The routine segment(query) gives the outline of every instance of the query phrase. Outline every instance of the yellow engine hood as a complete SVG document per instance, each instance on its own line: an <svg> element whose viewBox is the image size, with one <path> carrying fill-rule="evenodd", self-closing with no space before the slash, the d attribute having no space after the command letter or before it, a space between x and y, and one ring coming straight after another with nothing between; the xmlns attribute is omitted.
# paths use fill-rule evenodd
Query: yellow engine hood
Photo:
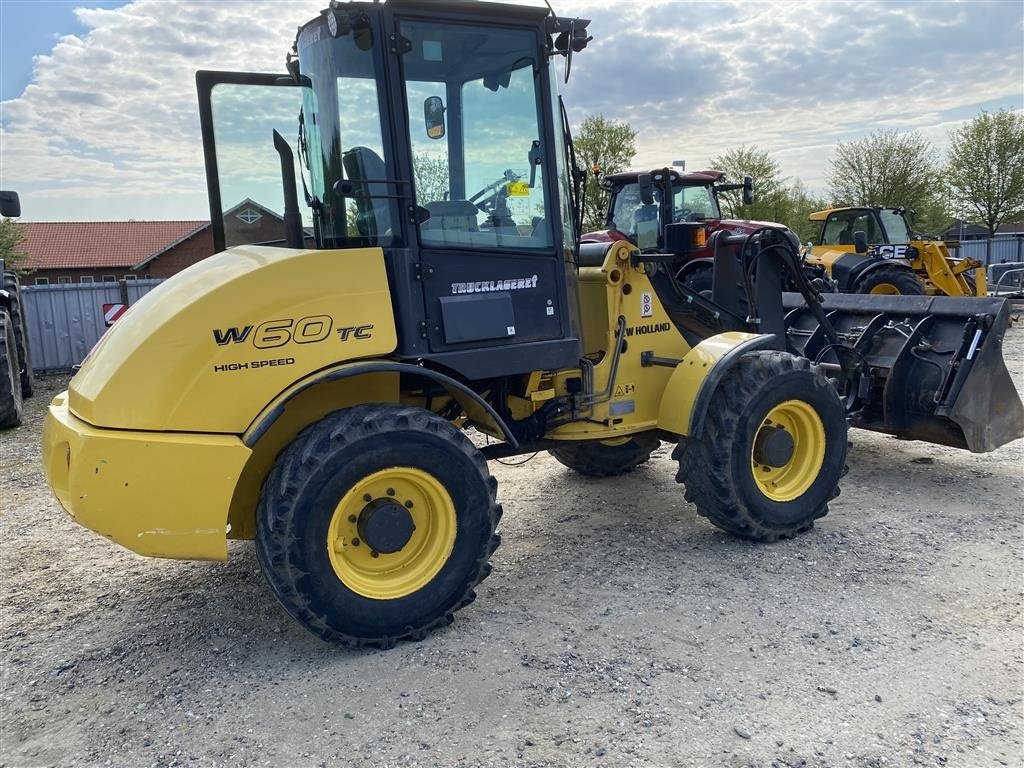
<svg viewBox="0 0 1024 768"><path fill-rule="evenodd" d="M69 410L91 425L121 429L241 434L266 404L297 379L336 362L389 354L397 345L390 293L381 249L299 250L241 245L195 264L149 292L111 327L86 359L69 388Z"/></svg>

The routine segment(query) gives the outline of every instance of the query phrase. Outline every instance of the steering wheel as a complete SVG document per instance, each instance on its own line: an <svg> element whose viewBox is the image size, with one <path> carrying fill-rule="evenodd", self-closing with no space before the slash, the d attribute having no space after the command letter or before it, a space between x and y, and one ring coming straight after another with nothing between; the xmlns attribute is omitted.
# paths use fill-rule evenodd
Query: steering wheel
<svg viewBox="0 0 1024 768"><path fill-rule="evenodd" d="M673 208L673 224L687 220L687 217L695 215L693 210L686 208Z"/></svg>

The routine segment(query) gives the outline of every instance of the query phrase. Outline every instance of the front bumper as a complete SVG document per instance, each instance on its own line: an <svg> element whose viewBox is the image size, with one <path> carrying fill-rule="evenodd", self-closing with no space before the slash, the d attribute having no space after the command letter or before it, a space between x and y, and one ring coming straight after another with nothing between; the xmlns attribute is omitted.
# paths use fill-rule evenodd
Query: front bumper
<svg viewBox="0 0 1024 768"><path fill-rule="evenodd" d="M141 555L186 559L224 560L227 556L226 538L228 511L238 478L251 452L237 437L226 435L148 432L95 428L69 412L66 391L53 399L43 427L42 456L46 480L63 507L78 523Z"/></svg>

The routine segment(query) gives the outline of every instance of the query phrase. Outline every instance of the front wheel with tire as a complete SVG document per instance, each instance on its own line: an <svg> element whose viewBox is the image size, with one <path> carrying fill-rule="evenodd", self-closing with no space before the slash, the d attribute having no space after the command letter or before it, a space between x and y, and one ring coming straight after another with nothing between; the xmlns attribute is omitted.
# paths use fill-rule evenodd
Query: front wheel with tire
<svg viewBox="0 0 1024 768"><path fill-rule="evenodd" d="M713 299L713 279L714 271L712 267L708 266L703 266L686 272L680 276L683 285L703 297L709 299Z"/></svg>
<svg viewBox="0 0 1024 768"><path fill-rule="evenodd" d="M617 476L631 471L649 460L652 453L660 444L660 440L654 435L641 434L615 441L602 441L568 442L563 446L551 449L549 453L564 466L585 475L597 477Z"/></svg>
<svg viewBox="0 0 1024 768"><path fill-rule="evenodd" d="M11 317L6 308L0 310L0 428L8 428L20 426L23 416L22 391L13 325Z"/></svg>
<svg viewBox="0 0 1024 768"><path fill-rule="evenodd" d="M924 287L913 271L908 268L903 268L896 266L884 266L872 270L857 283L856 293L878 295L924 295Z"/></svg>
<svg viewBox="0 0 1024 768"><path fill-rule="evenodd" d="M257 552L261 567L276 597L293 617L322 639L350 646L372 645L386 648L403 639L421 639L429 629L452 622L453 613L476 598L473 589L490 571L489 558L501 541L495 530L502 511L496 501L496 481L489 474L484 457L462 432L428 410L380 403L358 406L333 413L303 431L280 455L263 488L257 512Z"/></svg>
<svg viewBox="0 0 1024 768"><path fill-rule="evenodd" d="M685 485L685 496L713 525L742 538L770 541L789 537L808 529L828 511L828 501L838 495L838 481L846 470L847 426L843 404L820 368L812 367L809 360L786 353L761 351L744 354L720 383L709 404L701 433L682 440L672 455L680 462L676 479Z"/></svg>

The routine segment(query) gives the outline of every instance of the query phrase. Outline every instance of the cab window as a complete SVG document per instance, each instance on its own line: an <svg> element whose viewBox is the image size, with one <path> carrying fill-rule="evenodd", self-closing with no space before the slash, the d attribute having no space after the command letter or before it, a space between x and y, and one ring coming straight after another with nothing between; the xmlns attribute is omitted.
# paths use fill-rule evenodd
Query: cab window
<svg viewBox="0 0 1024 768"><path fill-rule="evenodd" d="M882 242L881 234L876 223L873 211L862 210L836 212L830 215L826 222L821 239L821 245L833 245L846 246L854 244L854 233L858 231L864 231L869 244L876 244Z"/></svg>

